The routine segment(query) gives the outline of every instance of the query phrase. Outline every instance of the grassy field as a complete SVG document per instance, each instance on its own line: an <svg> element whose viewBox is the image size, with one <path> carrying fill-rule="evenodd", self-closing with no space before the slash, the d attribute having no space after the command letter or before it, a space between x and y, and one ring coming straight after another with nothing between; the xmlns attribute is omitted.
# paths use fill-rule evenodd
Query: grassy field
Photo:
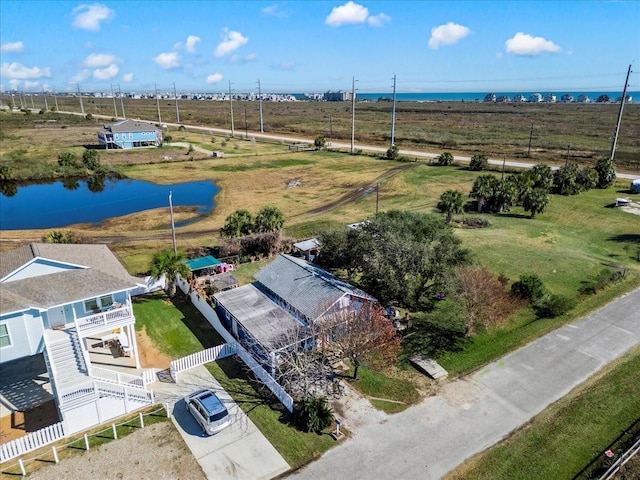
<svg viewBox="0 0 640 480"><path fill-rule="evenodd" d="M527 157L530 132L533 125L531 161L562 162L570 144L573 159L592 163L595 159L608 153L610 148L610 136L615 126L619 104L495 104L464 102L401 102L397 105L395 139L399 148L440 152L445 144L452 146L452 152L468 155L479 149L499 158L505 153L510 159ZM342 102L262 102L265 133L301 135L314 139L316 135L324 135L328 140L349 142L351 137L351 104ZM358 101L356 106L355 129L355 143L388 145L390 134L391 102L372 102ZM231 128L229 102L182 100L180 104L181 119L184 124L226 129ZM640 164L640 104L626 104L618 147L618 162L620 167L637 169ZM259 115L258 102L236 101L235 136L241 138L245 134L244 110L249 131L259 131ZM125 99L125 106L128 118L158 119L156 101L152 99ZM109 116L114 113L112 100L107 98L84 98L85 113ZM163 122L176 123L175 102L162 100L160 107ZM58 97L60 111L80 112L80 101L73 97ZM36 98L36 108L44 108L44 98ZM9 98L5 97L2 101L8 103ZM31 114L35 119L42 116Z"/></svg>
<svg viewBox="0 0 640 480"><path fill-rule="evenodd" d="M606 449L617 435L631 426L640 417L640 384L637 379L640 368L640 348L636 347L621 359L611 363L597 374L541 413L530 422L498 445L478 455L447 475L447 480L480 479L566 479L573 478L597 456ZM632 473L628 478L639 478Z"/></svg>

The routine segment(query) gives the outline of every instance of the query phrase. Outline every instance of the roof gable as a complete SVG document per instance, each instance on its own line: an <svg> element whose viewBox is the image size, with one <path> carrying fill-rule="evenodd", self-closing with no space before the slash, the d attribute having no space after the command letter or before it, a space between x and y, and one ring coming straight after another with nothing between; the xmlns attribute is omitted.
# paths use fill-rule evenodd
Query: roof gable
<svg viewBox="0 0 640 480"><path fill-rule="evenodd" d="M346 294L372 300L373 298L364 292L320 268L303 260L283 254L261 269L254 277L257 281L290 305L309 320L315 320Z"/></svg>
<svg viewBox="0 0 640 480"><path fill-rule="evenodd" d="M34 277L80 268L86 268L60 262L44 259L38 257L19 268L1 280L3 283Z"/></svg>

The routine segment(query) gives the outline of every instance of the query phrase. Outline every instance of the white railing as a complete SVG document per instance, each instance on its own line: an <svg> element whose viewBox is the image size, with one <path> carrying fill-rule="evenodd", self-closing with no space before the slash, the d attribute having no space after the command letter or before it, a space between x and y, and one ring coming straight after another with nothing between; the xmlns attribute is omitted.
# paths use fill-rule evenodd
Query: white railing
<svg viewBox="0 0 640 480"><path fill-rule="evenodd" d="M265 386L269 388L290 413L293 413L294 405L293 399L277 381L256 361L252 355L248 353L248 352L238 344L236 353L260 380Z"/></svg>
<svg viewBox="0 0 640 480"><path fill-rule="evenodd" d="M617 459L611 467L601 476L599 480L610 480L613 476L619 472L620 468L626 464L632 457L640 451L640 440L639 440L633 445Z"/></svg>
<svg viewBox="0 0 640 480"><path fill-rule="evenodd" d="M157 381L156 372L156 370L152 368L149 368L142 371L143 384L146 386Z"/></svg>
<svg viewBox="0 0 640 480"><path fill-rule="evenodd" d="M170 375L176 383L177 381L179 373L195 367L221 359L232 355L236 353L235 345L231 344L223 344L174 360L170 364Z"/></svg>
<svg viewBox="0 0 640 480"><path fill-rule="evenodd" d="M96 387L91 377L87 377L86 381L80 384L71 385L57 389L58 401L61 408L63 408L69 404L83 397L95 396L96 392Z"/></svg>
<svg viewBox="0 0 640 480"><path fill-rule="evenodd" d="M127 414L131 410L128 405L129 400L147 404L152 404L154 400L153 391L131 386L122 385L96 380L95 385L101 396L110 396L116 398L122 398L125 400L126 410Z"/></svg>
<svg viewBox="0 0 640 480"><path fill-rule="evenodd" d="M42 447L61 439L65 437L63 423L60 422L30 433L22 437L0 445L0 463L3 463L11 459Z"/></svg>
<svg viewBox="0 0 640 480"><path fill-rule="evenodd" d="M131 385L140 388L145 388L145 381L143 374L137 375L128 374L93 366L92 369L92 377L96 378L96 379L122 385Z"/></svg>
<svg viewBox="0 0 640 480"><path fill-rule="evenodd" d="M133 315L130 307L126 306L120 308L76 319L77 332L82 336L88 334L127 324L129 321L133 320Z"/></svg>

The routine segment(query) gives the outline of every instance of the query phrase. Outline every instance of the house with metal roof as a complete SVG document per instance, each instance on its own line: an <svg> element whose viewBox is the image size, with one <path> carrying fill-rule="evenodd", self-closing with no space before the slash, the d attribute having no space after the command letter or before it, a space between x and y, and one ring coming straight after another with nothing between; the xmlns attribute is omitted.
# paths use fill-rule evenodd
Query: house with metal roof
<svg viewBox="0 0 640 480"><path fill-rule="evenodd" d="M125 119L111 124L106 124L97 132L99 145L104 145L106 149L126 149L146 147L158 147L163 145L163 137L162 130L150 123L136 120Z"/></svg>
<svg viewBox="0 0 640 480"><path fill-rule="evenodd" d="M298 338L305 328L327 317L348 310L358 311L363 305L377 301L373 297L313 264L293 256L282 254L264 267L254 276L256 283L214 294L213 298L221 320L227 329L268 369L273 369L278 351L290 347L288 340Z"/></svg>
<svg viewBox="0 0 640 480"><path fill-rule="evenodd" d="M106 245L90 245L34 243L0 254L0 361L1 403L18 411L30 409L43 395L12 396L12 386L7 379L12 378L30 361L46 365L47 389L55 401L59 415L65 426L65 433L72 433L151 404L154 394L146 389L140 366L135 331L135 321L130 294L139 289L143 281L129 275Z"/></svg>

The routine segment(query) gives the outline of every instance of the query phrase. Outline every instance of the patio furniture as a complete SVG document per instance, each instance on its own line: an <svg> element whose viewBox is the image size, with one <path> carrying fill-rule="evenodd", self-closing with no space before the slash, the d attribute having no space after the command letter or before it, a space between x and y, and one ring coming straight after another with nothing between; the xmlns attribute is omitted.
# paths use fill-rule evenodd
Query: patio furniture
<svg viewBox="0 0 640 480"><path fill-rule="evenodd" d="M117 340L120 334L118 333L111 333L109 334L104 336L100 338L100 339L102 343L102 347L104 348L108 346L115 340Z"/></svg>
<svg viewBox="0 0 640 480"><path fill-rule="evenodd" d="M118 335L117 333L117 338L119 345L119 349L121 357L122 356L130 356L131 352L131 348L129 344L129 340L127 335L124 333L119 333Z"/></svg>

